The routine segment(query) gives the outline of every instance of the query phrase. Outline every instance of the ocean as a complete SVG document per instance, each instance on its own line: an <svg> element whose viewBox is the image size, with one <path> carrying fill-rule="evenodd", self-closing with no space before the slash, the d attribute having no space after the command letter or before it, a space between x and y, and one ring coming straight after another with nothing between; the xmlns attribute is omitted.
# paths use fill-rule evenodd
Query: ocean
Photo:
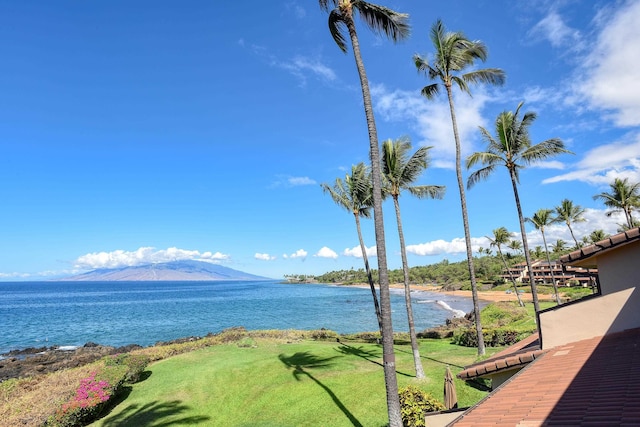
<svg viewBox="0 0 640 427"><path fill-rule="evenodd" d="M45 346L80 346L91 341L102 345L119 346L136 343L145 346L188 336L203 336L210 332L215 333L230 327L242 326L249 330L272 329L295 329L310 330L324 328L341 333L376 331L377 327L370 290L365 288L311 284L287 284L274 281L224 281L214 282L0 282L0 354L11 350ZM446 319L473 309L471 299L413 290L412 299L417 331L446 323ZM392 306L394 331L408 331L403 289L392 289Z"/></svg>

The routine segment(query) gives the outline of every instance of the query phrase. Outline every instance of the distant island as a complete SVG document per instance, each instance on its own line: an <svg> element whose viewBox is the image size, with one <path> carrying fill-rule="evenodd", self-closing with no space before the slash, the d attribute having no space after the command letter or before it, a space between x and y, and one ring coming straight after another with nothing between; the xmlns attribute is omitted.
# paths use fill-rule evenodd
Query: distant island
<svg viewBox="0 0 640 427"><path fill-rule="evenodd" d="M98 269L78 275L58 279L55 281L206 281L239 280L247 281L262 280L272 280L272 279L247 273L212 263L201 261L187 260L183 261L177 261L107 269Z"/></svg>

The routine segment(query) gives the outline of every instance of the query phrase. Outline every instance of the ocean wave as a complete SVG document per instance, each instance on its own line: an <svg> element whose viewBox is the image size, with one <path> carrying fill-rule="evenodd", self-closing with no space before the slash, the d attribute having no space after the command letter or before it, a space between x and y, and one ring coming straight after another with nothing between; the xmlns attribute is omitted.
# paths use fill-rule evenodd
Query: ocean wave
<svg viewBox="0 0 640 427"><path fill-rule="evenodd" d="M443 308L453 313L455 318L461 318L465 316L467 314L462 310L454 309L445 302L440 300L436 301L436 305L437 304Z"/></svg>

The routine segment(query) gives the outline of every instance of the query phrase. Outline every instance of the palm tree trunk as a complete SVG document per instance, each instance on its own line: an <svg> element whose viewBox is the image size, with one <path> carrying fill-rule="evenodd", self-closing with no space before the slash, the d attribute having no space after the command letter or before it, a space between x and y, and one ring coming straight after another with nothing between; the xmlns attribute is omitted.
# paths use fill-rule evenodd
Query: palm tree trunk
<svg viewBox="0 0 640 427"><path fill-rule="evenodd" d="M454 135L456 152L456 172L462 211L463 222L465 237L467 260L471 283L475 322L478 344L478 355L485 355L485 345L481 325L479 304L478 293L474 267L470 233L469 226L465 192L461 169L461 151L456 118L454 107L451 85L447 84L446 86Z"/></svg>
<svg viewBox="0 0 640 427"><path fill-rule="evenodd" d="M360 245L363 256L364 263L367 276L370 287L372 294L376 315L380 332L382 337L382 321L379 304L374 282L368 260L368 257L366 253L366 247L363 240L361 230L360 222L358 214L354 214L358 235Z"/></svg>
<svg viewBox="0 0 640 427"><path fill-rule="evenodd" d="M517 189L517 184L515 175L512 169L509 169L518 214L522 239L525 259L529 273L529 277L532 296L535 311L539 312L539 304L538 300L537 289L534 278L526 234L524 223L524 218L522 212L520 201Z"/></svg>
<svg viewBox="0 0 640 427"><path fill-rule="evenodd" d="M575 243L576 250L577 249L581 248L580 247L578 242L574 234L569 221L566 221L566 223L569 229L571 235Z"/></svg>
<svg viewBox="0 0 640 427"><path fill-rule="evenodd" d="M417 379L424 379L425 375L420 356L419 348L417 340L410 293L409 272L408 264L406 254L406 249L402 227L400 210L398 198L396 194L393 198L396 215L398 231L400 242L401 256L403 268L405 301L409 328L409 332Z"/></svg>
<svg viewBox="0 0 640 427"><path fill-rule="evenodd" d="M500 256L506 269L509 274L510 279L513 285L520 307L524 307L524 303L523 303L519 294L518 291L515 279L511 271L508 266L504 257L501 251L501 249L499 245L497 247Z"/></svg>
<svg viewBox="0 0 640 427"><path fill-rule="evenodd" d="M375 230L378 266L382 328L383 364L389 422L389 427L402 427L402 421L397 382L390 298L388 270L387 264L382 203L380 158L377 133L368 82L359 46L355 25L352 18L345 20L349 32L356 64L360 80L369 137L372 175L374 223Z"/></svg>
<svg viewBox="0 0 640 427"><path fill-rule="evenodd" d="M549 252L547 247L546 238L544 232L544 227L541 227L540 230L543 238L543 242L545 249L546 255L550 270L552 279L552 282L554 290L556 297L556 301L559 306L561 303L556 282L555 277L553 273L553 269L551 265L551 262Z"/></svg>

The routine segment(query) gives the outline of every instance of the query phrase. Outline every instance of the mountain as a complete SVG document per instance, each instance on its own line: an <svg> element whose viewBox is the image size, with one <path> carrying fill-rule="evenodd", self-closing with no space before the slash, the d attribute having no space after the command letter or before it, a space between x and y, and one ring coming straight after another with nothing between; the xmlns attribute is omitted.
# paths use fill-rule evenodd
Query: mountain
<svg viewBox="0 0 640 427"><path fill-rule="evenodd" d="M161 263L109 269L98 269L85 273L61 279L63 281L209 281L232 280L271 280L268 278L254 275L219 265L201 261L186 260Z"/></svg>

